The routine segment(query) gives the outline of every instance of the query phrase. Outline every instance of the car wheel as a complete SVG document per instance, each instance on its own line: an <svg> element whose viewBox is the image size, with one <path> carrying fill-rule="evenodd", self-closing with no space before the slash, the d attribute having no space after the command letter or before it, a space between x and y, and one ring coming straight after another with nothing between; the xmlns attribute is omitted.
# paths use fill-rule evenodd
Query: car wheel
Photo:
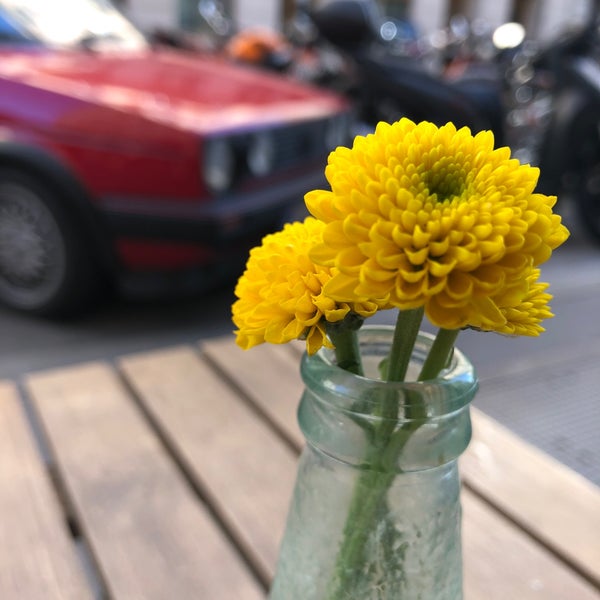
<svg viewBox="0 0 600 600"><path fill-rule="evenodd" d="M14 309L27 313L48 316L65 316L80 309L91 290L93 279L89 255L83 243L81 234L58 201L54 192L41 181L22 172L10 169L0 169L0 302Z"/></svg>

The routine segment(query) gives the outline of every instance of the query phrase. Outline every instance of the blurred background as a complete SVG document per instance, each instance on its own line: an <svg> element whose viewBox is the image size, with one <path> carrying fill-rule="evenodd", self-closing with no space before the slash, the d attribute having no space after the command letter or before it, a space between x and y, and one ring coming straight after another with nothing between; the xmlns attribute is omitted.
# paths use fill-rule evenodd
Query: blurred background
<svg viewBox="0 0 600 600"><path fill-rule="evenodd" d="M567 28L581 25L588 17L592 0L572 0L567 6L562 0L498 0L492 3L481 0L381 0L378 4L386 16L409 21L422 36L434 35L448 26L451 17L461 15L471 21L480 21L483 26L494 28L508 22L519 21L527 28L531 38L542 41L551 40ZM198 2L194 0L116 0L115 4L121 8L141 29L150 31L156 28L182 28L192 32L205 25L198 13ZM224 12L231 16L241 29L259 26L281 31L294 18L299 1L292 0L223 0L220 3ZM322 3L315 0L308 3L315 7Z"/></svg>
<svg viewBox="0 0 600 600"><path fill-rule="evenodd" d="M555 316L540 339L513 339L473 332L462 333L458 345L474 360L483 381L476 405L593 482L600 484L600 133L600 86L599 3L592 0L417 0L409 1L183 0L0 0L0 377L19 380L24 373L92 359L110 359L123 354L231 333L233 287L251 248L265 234L304 214L303 193L325 184L322 173L328 151L359 133L371 132L378 121L407 117L493 130L498 145L509 145L515 157L541 168L539 191L559 196L556 209L571 230L571 238L542 269L543 279L550 282Z"/></svg>

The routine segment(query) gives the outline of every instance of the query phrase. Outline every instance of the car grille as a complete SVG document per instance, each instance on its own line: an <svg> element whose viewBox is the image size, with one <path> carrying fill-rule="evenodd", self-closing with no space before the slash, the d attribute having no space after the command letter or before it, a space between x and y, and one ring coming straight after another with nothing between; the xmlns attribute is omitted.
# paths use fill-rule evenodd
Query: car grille
<svg viewBox="0 0 600 600"><path fill-rule="evenodd" d="M328 150L325 143L324 135L326 120L320 120L308 124L304 123L297 125L274 131L276 155L274 166L275 169L281 169L292 165L296 163L323 156Z"/></svg>
<svg viewBox="0 0 600 600"><path fill-rule="evenodd" d="M272 180L285 178L289 169L301 168L305 165L314 168L317 161L321 161L325 168L325 158L336 144L346 144L350 142L350 114L339 114L326 118L283 125L265 129L253 130L213 139L211 143L222 140L231 151L230 156L233 165L230 183L221 190L214 192L215 196L223 197L230 192L243 192L265 185L269 185ZM262 173L255 165L260 165L260 156L253 147L258 135L264 132L272 142L271 163ZM215 165L223 164L222 159L218 158Z"/></svg>

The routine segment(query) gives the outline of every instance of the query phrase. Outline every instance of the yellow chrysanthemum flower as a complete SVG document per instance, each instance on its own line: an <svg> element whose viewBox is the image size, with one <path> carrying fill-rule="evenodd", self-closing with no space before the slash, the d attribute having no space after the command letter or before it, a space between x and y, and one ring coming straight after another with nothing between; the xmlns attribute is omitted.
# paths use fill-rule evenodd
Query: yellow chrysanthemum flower
<svg viewBox="0 0 600 600"><path fill-rule="evenodd" d="M324 345L331 346L326 337L325 321L336 322L341 320L351 311L363 317L371 316L379 309L376 303L362 299L352 303L337 303L323 294L323 287L331 278L335 270L314 264L308 256L311 248L322 240L324 224L308 216L303 223L298 222L285 225L282 231L265 236L261 245L252 249L246 267L235 288L236 299L232 308L233 323L237 326L236 343L243 348L247 349L264 342L280 344L296 339L306 339L308 353L313 354Z"/></svg>
<svg viewBox="0 0 600 600"><path fill-rule="evenodd" d="M522 298L520 303L515 305L507 304L500 308L506 320L505 325L497 329L498 332L513 335L524 335L535 336L545 330L540 324L543 320L553 317L548 305L553 296L545 291L549 287L548 283L538 281L540 274L540 269L533 269L531 275L527 278L528 291Z"/></svg>
<svg viewBox="0 0 600 600"><path fill-rule="evenodd" d="M569 234L560 217L551 211L557 197L533 193L540 173L538 169L511 159L509 148L495 149L492 132L482 132L473 136L467 127L458 130L450 123L442 127L426 122L416 124L406 118L392 124L380 123L374 134L356 137L352 148L341 147L330 154L326 175L332 190L311 191L304 197L309 211L326 225L322 243L313 250L311 257L315 262L339 270L325 286L324 293L340 302L367 297L389 298L389 304L403 310L422 307L432 324L448 329L471 326L487 330L508 331L520 334L537 330L532 324L543 315L538 302L533 303L531 322L527 321L523 300L530 298L531 270L549 258L553 250L566 240ZM515 325L508 307L520 306L520 326Z"/></svg>
<svg viewBox="0 0 600 600"><path fill-rule="evenodd" d="M497 318L491 321L482 310L479 320L475 319L469 324L470 328L486 331L495 331L503 334L536 336L545 331L540 322L554 316L548 305L553 296L545 291L549 287L548 283L538 281L541 273L540 269L531 269L530 273L524 280L516 281L509 285L501 292L491 299L494 307L498 312Z"/></svg>

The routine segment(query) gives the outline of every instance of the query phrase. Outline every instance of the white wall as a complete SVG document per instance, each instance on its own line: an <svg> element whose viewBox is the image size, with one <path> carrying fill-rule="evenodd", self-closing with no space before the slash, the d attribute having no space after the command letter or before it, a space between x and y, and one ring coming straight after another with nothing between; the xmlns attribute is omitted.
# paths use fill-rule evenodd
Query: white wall
<svg viewBox="0 0 600 600"><path fill-rule="evenodd" d="M591 5L590 0L536 0L533 21L529 29L533 37L543 42L547 42L556 38L560 33L573 27L579 27L586 21Z"/></svg>
<svg viewBox="0 0 600 600"><path fill-rule="evenodd" d="M179 14L178 2L175 0L126 0L123 4L122 12L136 25L143 31L150 31L156 28L173 28L178 26Z"/></svg>
<svg viewBox="0 0 600 600"><path fill-rule="evenodd" d="M555 39L558 34L568 28L581 25L585 20L589 12L591 0L530 0L526 3L525 18L530 21L526 24L529 36L544 41ZM445 26L449 15L449 0L411 0L408 13L421 33L427 34ZM495 28L510 19L513 5L524 0L464 0L461 7L465 15L471 19L480 18L484 19ZM250 3L257 0L245 0Z"/></svg>
<svg viewBox="0 0 600 600"><path fill-rule="evenodd" d="M281 26L282 2L279 0L233 0L232 10L235 21L240 28L265 28L273 30L280 30Z"/></svg>
<svg viewBox="0 0 600 600"><path fill-rule="evenodd" d="M423 35L433 32L447 25L448 11L449 4L447 0L413 0L410 4L408 12L409 19L413 22L418 31Z"/></svg>
<svg viewBox="0 0 600 600"><path fill-rule="evenodd" d="M465 10L471 20L476 19L481 19L486 21L492 28L496 28L509 20L511 15L513 0L496 0L492 2L488 1L474 0L468 0L465 4Z"/></svg>
<svg viewBox="0 0 600 600"><path fill-rule="evenodd" d="M531 22L527 24L530 36L545 41L554 39L561 30L581 24L587 17L591 0L529 0L528 5ZM178 0L124 0L124 12L140 28L147 31L159 27L177 27L179 16ZM237 23L242 27L265 27L278 30L281 26L283 0L232 0L232 12ZM447 25L449 7L449 0L411 0L408 13L420 32L427 34ZM483 17L493 25L498 25L509 18L513 4L524 0L465 0L463 4L471 17Z"/></svg>

